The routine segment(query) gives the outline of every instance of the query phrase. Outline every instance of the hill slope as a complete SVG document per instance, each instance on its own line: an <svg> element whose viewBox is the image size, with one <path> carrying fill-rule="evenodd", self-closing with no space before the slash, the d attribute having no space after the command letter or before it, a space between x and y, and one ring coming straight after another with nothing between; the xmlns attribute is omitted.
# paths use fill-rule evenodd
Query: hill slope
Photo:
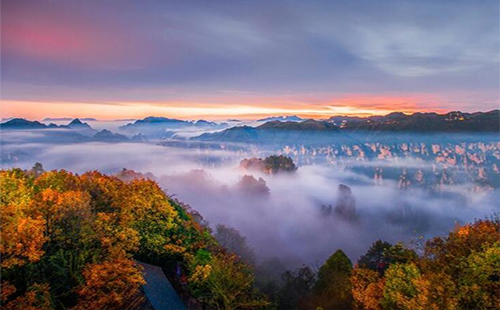
<svg viewBox="0 0 500 310"><path fill-rule="evenodd" d="M399 112L392 113L385 116L374 116L365 118L340 116L341 117L333 117L327 120L339 126L344 130L388 131L409 132L496 132L500 131L500 110L493 110L488 112L465 113L457 111L451 112L445 114L429 113L415 113L411 115L407 115Z"/></svg>
<svg viewBox="0 0 500 310"><path fill-rule="evenodd" d="M175 283L183 281L183 294L217 309L221 300L232 299L231 306L235 308L241 303L267 304L254 294L252 287L253 277L246 265L220 247L207 229L196 222L184 206L166 195L154 181L145 179L130 179L126 182L116 177L94 172L76 175L64 170L45 172L38 167L29 171L14 169L0 172L1 208L2 302L6 309L123 309L137 303L144 280L141 268L134 262L133 258L163 268ZM238 300L229 297L236 292Z"/></svg>

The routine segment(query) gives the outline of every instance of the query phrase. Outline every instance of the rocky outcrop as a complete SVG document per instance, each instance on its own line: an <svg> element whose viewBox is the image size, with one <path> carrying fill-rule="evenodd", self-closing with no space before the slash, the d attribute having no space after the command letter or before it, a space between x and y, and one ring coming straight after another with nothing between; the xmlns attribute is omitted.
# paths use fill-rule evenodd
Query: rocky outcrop
<svg viewBox="0 0 500 310"><path fill-rule="evenodd" d="M356 211L356 201L354 196L352 193L351 188L341 183L338 188L338 195L337 202L334 209L336 215L337 215L344 219L351 221L356 220L357 216Z"/></svg>

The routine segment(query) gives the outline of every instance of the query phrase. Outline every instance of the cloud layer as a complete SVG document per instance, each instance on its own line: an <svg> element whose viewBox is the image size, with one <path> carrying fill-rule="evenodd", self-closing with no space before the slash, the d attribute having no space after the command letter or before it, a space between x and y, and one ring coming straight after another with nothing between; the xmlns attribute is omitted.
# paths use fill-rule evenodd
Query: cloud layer
<svg viewBox="0 0 500 310"><path fill-rule="evenodd" d="M148 104L170 107L194 106L222 109L236 105L251 107L270 105L285 109L301 103L303 110L343 105L341 98L354 94L366 94L364 102L353 102L350 106L379 106L369 97L380 96L402 98L396 103L382 102L382 106L400 108L409 102L417 109L440 109L487 110L498 106L499 62L499 5L497 1L472 2L468 1L337 1L328 3L323 1L258 1L229 3L225 1L150 1L139 5L136 1L63 2L2 0L2 97L18 103L18 110L13 103L8 113L23 113L23 102L64 102L64 107L76 103L121 104L125 106L132 104L153 111ZM141 113L137 109L128 111L129 115Z"/></svg>
<svg viewBox="0 0 500 310"><path fill-rule="evenodd" d="M239 160L250 155L259 156L259 150L251 150L247 152L217 151L205 149L186 149L134 143L107 144L102 143L62 144L36 143L37 137L36 132L26 133L10 133L2 146L2 151L18 157L19 161L2 165L29 168L37 161L42 162L46 169L65 169L79 173L91 170L98 170L108 173L115 173L125 168L154 173L162 187L171 195L189 204L203 215L212 227L223 224L236 228L247 238L250 246L254 248L260 262L276 256L291 266L304 263L311 264L320 263L338 248L342 248L352 259L356 259L378 238L391 242L410 241L422 235L427 237L447 233L457 222L461 223L488 216L498 211L499 189L481 193L471 191L473 183L464 183L449 186L444 192L438 194L416 188L411 191L400 191L396 181L384 180L383 185L376 185L372 178L358 171L339 166L315 165L301 166L295 174L270 176L238 168ZM323 213L322 205L335 205L339 195L338 187L341 183L350 186L356 201L358 221L349 222L336 215ZM239 183L244 175L253 175L256 179L263 178L269 190L269 195ZM412 162L398 161L398 166L411 168ZM371 162L374 167L384 163Z"/></svg>

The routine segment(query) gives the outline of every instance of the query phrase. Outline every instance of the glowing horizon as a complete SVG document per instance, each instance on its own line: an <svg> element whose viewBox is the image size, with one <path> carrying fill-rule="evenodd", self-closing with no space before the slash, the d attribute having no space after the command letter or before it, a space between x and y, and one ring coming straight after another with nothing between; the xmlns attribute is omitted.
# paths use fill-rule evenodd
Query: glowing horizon
<svg viewBox="0 0 500 310"><path fill-rule="evenodd" d="M441 98L435 95L423 94L391 95L346 94L339 96L281 96L283 97L245 95L238 98L234 96L219 96L207 99L201 102L197 99L169 101L111 101L103 102L99 101L79 102L55 101L31 101L3 100L0 112L3 118L9 118L16 117L40 120L47 118L94 118L102 120L131 119L139 119L150 116L158 116L182 119L200 119L217 120L232 119L253 120L273 116L288 116L295 115L305 118L322 119L334 116L343 115L364 117L376 115L386 115L393 112L401 112L407 114L419 112L428 112L445 113L458 110L465 112L489 111L495 109L495 104L488 109L467 109L467 105L457 105L457 98Z"/></svg>
<svg viewBox="0 0 500 310"><path fill-rule="evenodd" d="M132 119L139 119L149 116L159 116L183 119L200 119L219 120L235 118L246 120L250 120L273 116L288 116L295 115L305 118L321 119L339 115L343 115L364 117L376 115L386 115L393 112L401 112L407 114L419 112L429 112L444 113L452 111L438 107L430 108L420 108L413 102L399 98L383 98L383 102L379 97L373 99L365 98L361 100L378 101L378 105L371 107L366 102L349 99L340 100L313 105L305 103L297 106L296 102L293 106L285 104L279 105L275 103L259 106L247 104L226 104L222 106L181 102L176 102L164 105L160 102L117 102L104 104L100 103L66 102L53 102L19 101L3 100L2 105L2 118L12 118L16 117L37 120L41 120L45 118L95 118L101 120ZM69 113L67 107L72 107Z"/></svg>

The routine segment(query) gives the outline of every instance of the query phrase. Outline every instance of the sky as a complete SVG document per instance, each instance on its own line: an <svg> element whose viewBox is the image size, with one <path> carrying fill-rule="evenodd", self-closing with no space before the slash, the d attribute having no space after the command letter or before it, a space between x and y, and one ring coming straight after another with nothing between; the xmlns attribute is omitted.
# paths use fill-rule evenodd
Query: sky
<svg viewBox="0 0 500 310"><path fill-rule="evenodd" d="M258 118L268 115L296 115L319 118L335 115L362 115L385 114L395 111L410 113L421 111L444 112L458 110L469 112L493 110L500 106L500 16L499 1L440 0L272 1L259 0L223 1L183 1L31 0L1 0L1 116L40 119L47 117L94 117L102 119L138 118L151 115L192 119Z"/></svg>

